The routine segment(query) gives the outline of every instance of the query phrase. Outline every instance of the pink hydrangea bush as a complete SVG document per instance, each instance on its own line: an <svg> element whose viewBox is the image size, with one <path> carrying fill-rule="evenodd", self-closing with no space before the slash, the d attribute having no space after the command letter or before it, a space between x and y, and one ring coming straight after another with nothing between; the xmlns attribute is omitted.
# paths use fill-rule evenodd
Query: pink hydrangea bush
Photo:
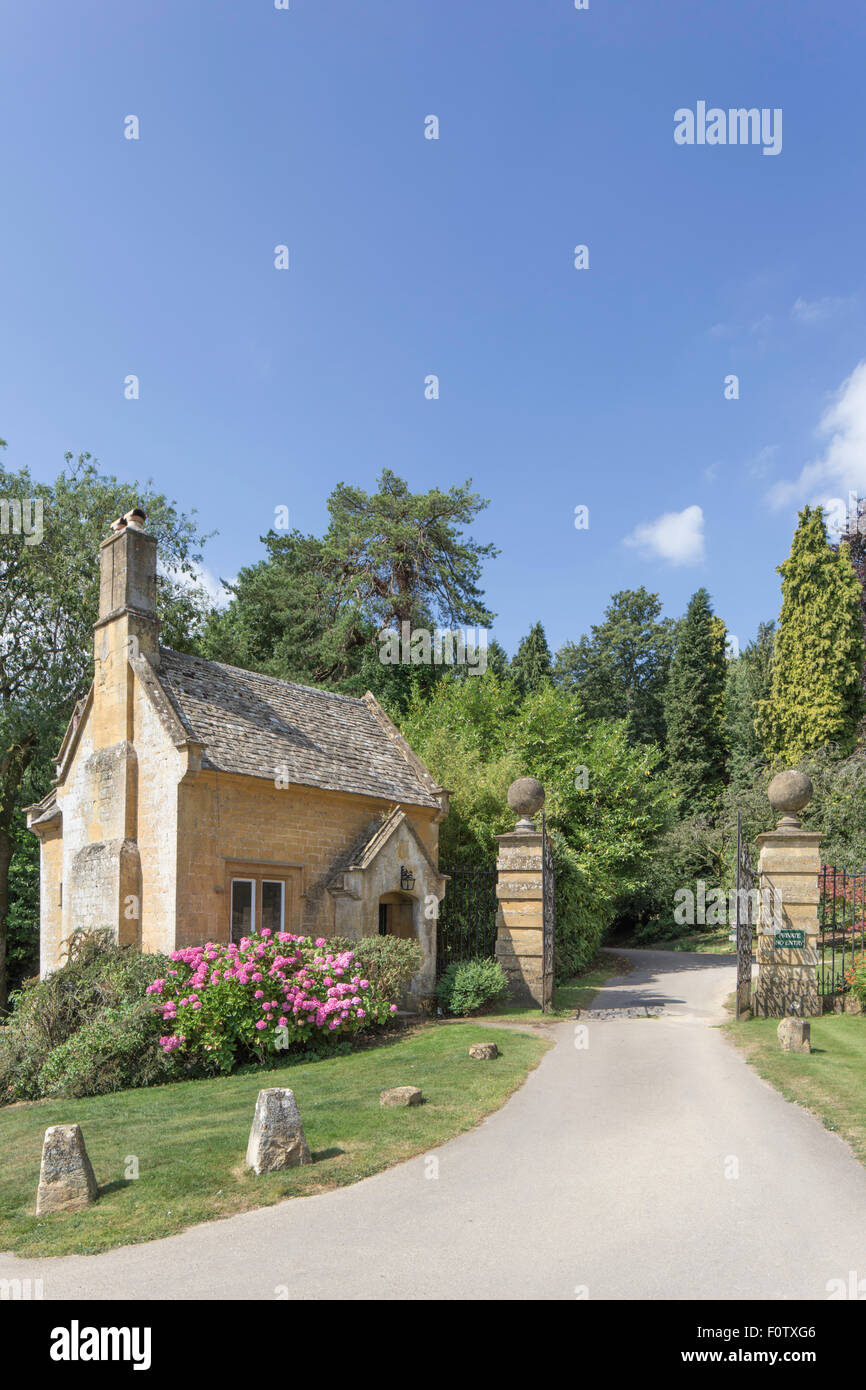
<svg viewBox="0 0 866 1390"><path fill-rule="evenodd" d="M398 1007L377 995L370 981L360 976L351 950L328 951L326 940L264 930L260 934L242 938L239 944L207 944L171 952L173 967L147 987L147 993L157 997L167 1032L159 1039L164 1052L183 1062L204 1064L210 1069L226 1072L246 1057L261 1059L319 1040L338 1038L387 1021Z"/></svg>

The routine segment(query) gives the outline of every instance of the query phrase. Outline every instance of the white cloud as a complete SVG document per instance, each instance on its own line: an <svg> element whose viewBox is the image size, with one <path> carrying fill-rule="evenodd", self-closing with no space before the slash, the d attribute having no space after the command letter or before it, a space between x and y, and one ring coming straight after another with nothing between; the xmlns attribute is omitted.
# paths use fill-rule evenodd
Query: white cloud
<svg viewBox="0 0 866 1390"><path fill-rule="evenodd" d="M680 512L666 513L651 522L639 524L631 534L623 539L626 545L640 549L647 557L663 559L676 566L695 564L704 559L705 551L703 527L704 517L702 507L693 504Z"/></svg>
<svg viewBox="0 0 866 1390"><path fill-rule="evenodd" d="M851 307L853 299L840 297L827 296L810 301L798 297L791 309L791 316L796 320L805 324L815 324L825 322L837 314Z"/></svg>
<svg viewBox="0 0 866 1390"><path fill-rule="evenodd" d="M777 507L799 502L810 502L815 505L827 503L830 493L854 491L866 494L866 360L860 362L838 390L834 399L821 418L816 433L827 441L820 457L804 466L797 478L776 484L768 494L771 505Z"/></svg>

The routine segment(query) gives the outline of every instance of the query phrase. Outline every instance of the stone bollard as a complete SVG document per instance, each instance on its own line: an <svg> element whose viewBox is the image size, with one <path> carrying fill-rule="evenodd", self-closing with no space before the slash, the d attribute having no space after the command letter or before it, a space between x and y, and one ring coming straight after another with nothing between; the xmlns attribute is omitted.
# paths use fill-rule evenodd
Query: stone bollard
<svg viewBox="0 0 866 1390"><path fill-rule="evenodd" d="M52 1126L45 1131L35 1214L42 1215L58 1211L72 1211L82 1209L98 1198L98 1188L79 1124Z"/></svg>
<svg viewBox="0 0 866 1390"><path fill-rule="evenodd" d="M416 1106L422 1103L422 1092L419 1088L411 1086L404 1086L383 1090L380 1094L380 1105L386 1107L399 1107Z"/></svg>
<svg viewBox="0 0 866 1390"><path fill-rule="evenodd" d="M811 1027L809 1021L801 1018L785 1017L778 1025L777 1033L782 1050L808 1054L812 1052L810 1037Z"/></svg>
<svg viewBox="0 0 866 1390"><path fill-rule="evenodd" d="M493 1042L484 1042L470 1045L469 1050L469 1054L470 1058L482 1060L490 1060L494 1059L500 1055L499 1047Z"/></svg>
<svg viewBox="0 0 866 1390"><path fill-rule="evenodd" d="M265 1088L259 1092L246 1155L246 1165L259 1174L313 1163L293 1091L287 1088Z"/></svg>

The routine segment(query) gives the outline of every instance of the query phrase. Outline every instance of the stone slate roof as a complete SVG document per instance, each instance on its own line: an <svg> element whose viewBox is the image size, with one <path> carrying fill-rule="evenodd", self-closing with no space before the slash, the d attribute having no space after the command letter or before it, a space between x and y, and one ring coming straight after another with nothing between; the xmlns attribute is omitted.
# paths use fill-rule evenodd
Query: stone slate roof
<svg viewBox="0 0 866 1390"><path fill-rule="evenodd" d="M372 697L356 699L164 649L156 676L189 737L205 746L201 766L274 780L280 768L286 770L288 782L413 804L438 806L434 781L410 751Z"/></svg>

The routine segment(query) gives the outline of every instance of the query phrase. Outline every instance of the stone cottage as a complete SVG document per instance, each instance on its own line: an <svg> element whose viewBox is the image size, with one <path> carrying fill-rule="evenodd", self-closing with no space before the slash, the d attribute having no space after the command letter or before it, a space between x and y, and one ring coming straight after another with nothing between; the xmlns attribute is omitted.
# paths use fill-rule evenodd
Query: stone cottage
<svg viewBox="0 0 866 1390"><path fill-rule="evenodd" d="M371 695L350 698L174 652L159 646L156 607L157 546L137 508L119 521L101 546L99 615L95 628L95 676L87 697L77 706L58 755L55 788L28 811L28 825L41 841L41 974L60 964L66 940L75 928L109 928L121 944L163 952L209 940L225 942L264 927L353 939L381 932L419 939L425 961L410 990L416 999L432 993L435 984L436 908L446 884L438 869L438 827L448 810L447 797Z"/></svg>

